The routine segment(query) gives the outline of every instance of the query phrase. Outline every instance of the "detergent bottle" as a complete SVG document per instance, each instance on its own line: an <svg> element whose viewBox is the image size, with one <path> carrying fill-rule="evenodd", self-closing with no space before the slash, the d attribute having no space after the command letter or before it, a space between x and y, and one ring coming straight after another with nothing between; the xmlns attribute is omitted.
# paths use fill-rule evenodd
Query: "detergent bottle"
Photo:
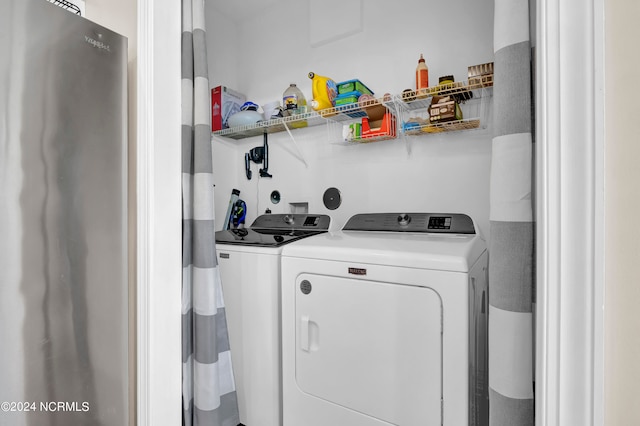
<svg viewBox="0 0 640 426"><path fill-rule="evenodd" d="M337 86L334 80L327 77L317 75L313 72L309 72L308 76L312 81L312 90L313 100L311 101L311 105L314 110L320 110L330 108L334 106L334 100L337 95Z"/></svg>
<svg viewBox="0 0 640 426"><path fill-rule="evenodd" d="M285 91L283 94L283 105L285 116L288 116L296 114L302 114L306 112L306 100L303 94L295 83L291 83L289 87Z"/></svg>

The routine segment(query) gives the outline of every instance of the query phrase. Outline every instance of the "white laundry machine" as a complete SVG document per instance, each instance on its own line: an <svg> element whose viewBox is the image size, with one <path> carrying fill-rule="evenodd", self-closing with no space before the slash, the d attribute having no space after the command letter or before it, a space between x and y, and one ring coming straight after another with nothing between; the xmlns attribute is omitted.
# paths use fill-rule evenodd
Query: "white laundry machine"
<svg viewBox="0 0 640 426"><path fill-rule="evenodd" d="M411 426L442 425L449 426L488 425L487 295L487 254L485 242L476 232L473 222L466 214L363 214L352 217L341 231L323 234L283 247L282 263L283 426L377 426L388 425Z"/></svg>
<svg viewBox="0 0 640 426"><path fill-rule="evenodd" d="M283 247L295 241L327 231L331 222L328 215L290 214L266 214L258 217L249 228L233 229L216 232L216 246L224 296L231 354L241 423L247 426L282 426L282 420L280 301L280 255Z"/></svg>

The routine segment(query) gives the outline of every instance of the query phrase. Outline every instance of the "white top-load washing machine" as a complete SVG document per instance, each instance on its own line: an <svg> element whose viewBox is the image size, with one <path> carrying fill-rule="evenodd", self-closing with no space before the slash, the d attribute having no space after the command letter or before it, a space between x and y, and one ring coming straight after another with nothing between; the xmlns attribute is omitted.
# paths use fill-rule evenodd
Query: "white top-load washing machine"
<svg viewBox="0 0 640 426"><path fill-rule="evenodd" d="M328 215L294 214L266 214L258 217L249 228L232 229L216 232L216 245L224 298L232 361L238 401L240 420L245 426L282 426L281 357L280 308L280 255L283 247L295 241L325 232L329 229L330 219Z"/></svg>
<svg viewBox="0 0 640 426"><path fill-rule="evenodd" d="M464 214L363 214L352 217L341 231L322 234L285 247L282 256L283 426L375 426L390 425L411 426L442 425L449 426L484 425L488 423L487 342L487 253L485 243L477 233L472 220Z"/></svg>

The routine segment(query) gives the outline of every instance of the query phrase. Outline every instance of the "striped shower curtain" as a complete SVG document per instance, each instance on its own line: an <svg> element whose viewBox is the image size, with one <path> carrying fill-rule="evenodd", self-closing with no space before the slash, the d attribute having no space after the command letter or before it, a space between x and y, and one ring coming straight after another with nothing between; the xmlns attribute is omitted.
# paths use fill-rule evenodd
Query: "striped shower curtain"
<svg viewBox="0 0 640 426"><path fill-rule="evenodd" d="M183 261L182 300L183 424L187 426L236 426L239 422L237 400L231 362L224 305L215 248L212 160L210 114L210 92L208 79L203 0L182 0L182 188L183 210Z"/></svg>
<svg viewBox="0 0 640 426"><path fill-rule="evenodd" d="M534 424L533 363L534 334L532 305L533 301L534 267L533 178L533 157L531 83L531 48L529 30L529 0L495 0L494 40L494 135L492 146L490 217L491 231L489 273L490 277L489 340L490 426L529 426Z"/></svg>

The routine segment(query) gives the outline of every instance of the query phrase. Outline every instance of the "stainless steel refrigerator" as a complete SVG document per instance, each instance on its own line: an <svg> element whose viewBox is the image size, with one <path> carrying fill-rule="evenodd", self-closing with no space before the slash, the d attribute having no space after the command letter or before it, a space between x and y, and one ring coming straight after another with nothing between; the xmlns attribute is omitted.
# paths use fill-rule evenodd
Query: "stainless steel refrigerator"
<svg viewBox="0 0 640 426"><path fill-rule="evenodd" d="M129 414L127 240L127 147L126 73L127 63L127 40L120 35L43 0L0 0L0 425L121 426L128 424Z"/></svg>

